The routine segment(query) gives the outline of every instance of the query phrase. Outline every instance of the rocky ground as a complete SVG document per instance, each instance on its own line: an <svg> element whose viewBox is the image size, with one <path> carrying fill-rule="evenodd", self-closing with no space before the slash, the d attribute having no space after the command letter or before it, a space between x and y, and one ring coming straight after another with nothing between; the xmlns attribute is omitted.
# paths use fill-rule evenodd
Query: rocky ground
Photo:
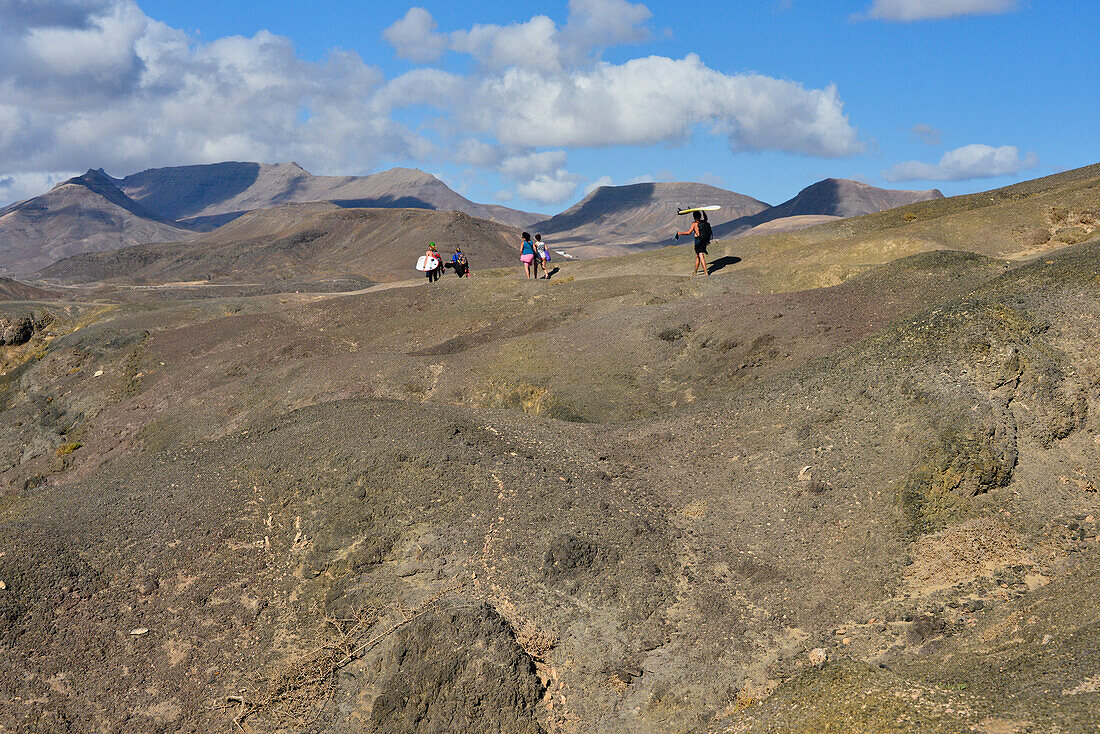
<svg viewBox="0 0 1100 734"><path fill-rule="evenodd" d="M681 250L562 267L553 280L523 281L511 269L421 286L341 294L308 293L139 300L110 293L97 300L1 304L4 319L29 318L30 338L4 349L0 381L0 731L501 732L1090 732L1100 727L1100 613L1096 608L1100 467L1100 241L1050 242L1038 258L1017 260L980 254L993 236L968 252L939 247L889 261L847 264L852 252L840 244L797 266L820 287L763 288L793 271L763 243L728 252L713 277L692 279L664 265Z"/></svg>

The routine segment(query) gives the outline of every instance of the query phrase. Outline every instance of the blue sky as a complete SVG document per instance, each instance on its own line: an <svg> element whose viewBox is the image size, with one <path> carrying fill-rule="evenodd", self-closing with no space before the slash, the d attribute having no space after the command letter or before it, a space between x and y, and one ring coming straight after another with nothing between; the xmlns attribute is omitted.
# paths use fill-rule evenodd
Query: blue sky
<svg viewBox="0 0 1100 734"><path fill-rule="evenodd" d="M980 190L1100 161L1100 101L1095 93L1100 5L1091 0L870 0L698 3L685 15L683 3L574 0L559 2L350 2L284 3L145 0L20 0L0 5L0 202L31 196L70 174L101 165L118 177L147 167L227 160L296 161L317 174L364 174L401 164L430 171L473 200L553 213L575 202L594 185L653 180L702 180L777 204L821 177L843 177L895 188L938 188L948 195Z"/></svg>

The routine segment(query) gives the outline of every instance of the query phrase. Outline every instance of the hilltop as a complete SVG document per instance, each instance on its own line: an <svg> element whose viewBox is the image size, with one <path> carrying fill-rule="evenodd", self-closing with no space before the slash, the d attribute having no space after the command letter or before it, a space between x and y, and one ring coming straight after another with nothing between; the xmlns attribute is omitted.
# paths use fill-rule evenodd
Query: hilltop
<svg viewBox="0 0 1100 734"><path fill-rule="evenodd" d="M289 203L329 201L346 208L416 208L459 212L513 226L523 226L543 216L495 205L476 204L455 192L434 176L416 169L396 168L366 176L315 176L293 162L270 165L247 162L226 162L214 164L150 169L118 179L118 186L136 201L172 219L198 229L209 230L247 212Z"/></svg>

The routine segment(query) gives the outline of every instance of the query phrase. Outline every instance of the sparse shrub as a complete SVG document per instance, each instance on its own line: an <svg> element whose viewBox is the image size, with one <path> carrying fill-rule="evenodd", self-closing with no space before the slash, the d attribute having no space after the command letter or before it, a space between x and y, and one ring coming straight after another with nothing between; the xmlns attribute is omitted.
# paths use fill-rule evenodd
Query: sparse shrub
<svg viewBox="0 0 1100 734"><path fill-rule="evenodd" d="M516 641L525 652L533 658L541 661L545 660L550 651L557 645L558 639L555 635L541 628L532 621L528 620L516 631Z"/></svg>
<svg viewBox="0 0 1100 734"><path fill-rule="evenodd" d="M63 444L56 449L56 453L58 457L64 457L71 454L83 445L79 442L69 442L64 444Z"/></svg>
<svg viewBox="0 0 1100 734"><path fill-rule="evenodd" d="M910 212L904 215L905 221L910 223L915 221L918 219L918 215L914 213Z"/></svg>

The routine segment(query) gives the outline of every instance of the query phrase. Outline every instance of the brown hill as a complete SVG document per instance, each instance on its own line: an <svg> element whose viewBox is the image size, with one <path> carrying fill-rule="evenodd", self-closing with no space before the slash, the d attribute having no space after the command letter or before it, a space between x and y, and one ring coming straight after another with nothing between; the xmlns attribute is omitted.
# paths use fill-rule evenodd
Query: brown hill
<svg viewBox="0 0 1100 734"><path fill-rule="evenodd" d="M668 183L644 183L622 186L608 186L597 188L572 208L534 226L555 247L567 247L576 254L589 255L655 246L669 242L677 226L686 226L685 221L675 217L676 210L687 206L716 204L722 206L721 210L711 213L710 220L716 225L766 210L768 205L750 197L708 185L688 182Z"/></svg>
<svg viewBox="0 0 1100 734"><path fill-rule="evenodd" d="M51 291L39 288L5 277L0 277L0 301L15 301L49 299L58 298L59 295Z"/></svg>
<svg viewBox="0 0 1100 734"><path fill-rule="evenodd" d="M417 209L344 209L330 203L291 204L246 214L218 229L189 242L136 246L106 253L87 253L67 258L41 271L43 276L69 282L111 281L147 284L198 281L222 283L247 283L312 282L339 279L379 282L401 280L416 276L415 262L431 240L446 254L457 245L468 255L473 271L516 264L519 232L511 228L458 212Z"/></svg>
<svg viewBox="0 0 1100 734"><path fill-rule="evenodd" d="M520 227L543 216L501 206L477 204L460 195L434 176L416 169L398 168L367 176L314 176L294 162L269 165L250 162L224 162L215 164L158 168L135 173L117 181L118 186L132 198L167 217L204 230L210 230L248 211L264 209L287 203L330 201L347 208L418 208L461 212L480 218Z"/></svg>
<svg viewBox="0 0 1100 734"><path fill-rule="evenodd" d="M110 250L139 243L182 240L192 233L129 198L99 169L59 184L44 195L0 209L0 269L16 274L31 273L61 258L81 252Z"/></svg>
<svg viewBox="0 0 1100 734"><path fill-rule="evenodd" d="M939 190L915 191L882 189L858 181L830 178L818 182L804 189L791 199L768 209L715 227L715 236L726 236L739 233L777 219L804 216L827 216L845 218L874 213L918 202L945 198Z"/></svg>

